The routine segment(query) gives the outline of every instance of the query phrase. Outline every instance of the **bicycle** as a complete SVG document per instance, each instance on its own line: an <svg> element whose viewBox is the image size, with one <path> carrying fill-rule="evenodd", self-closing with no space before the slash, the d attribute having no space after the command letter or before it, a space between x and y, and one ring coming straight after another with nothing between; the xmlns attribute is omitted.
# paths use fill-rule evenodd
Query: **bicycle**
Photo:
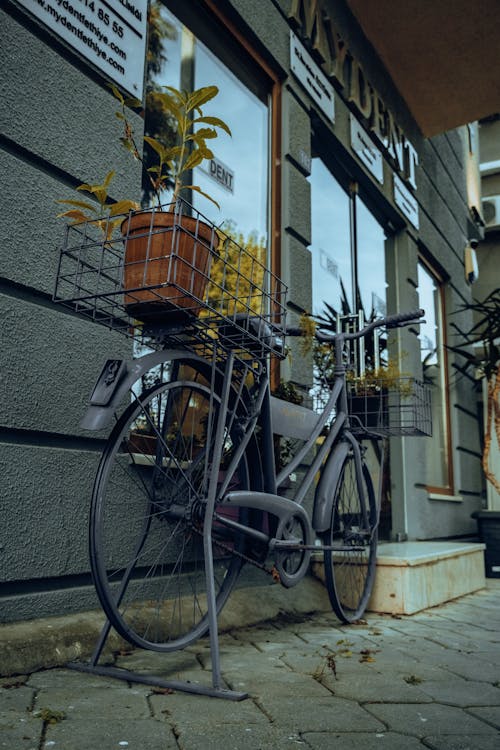
<svg viewBox="0 0 500 750"><path fill-rule="evenodd" d="M382 326L388 328L419 323L423 310L392 315L372 321L357 332L332 334L317 332L319 339L334 346L335 374L326 406L319 412L300 408L287 419L304 444L284 466L276 468L272 426L286 422L289 406L271 396L269 357L286 357L284 337L301 333L285 327L286 291L279 279L253 257L251 274L242 247L234 261L234 240L218 239L212 262L223 264L223 278L203 298L191 294L192 312L177 307L143 324L139 333L123 305L123 239L97 238L92 226L69 226L62 251L54 299L93 319L153 347L150 352L132 362L108 359L98 379L82 426L100 430L119 410L101 459L92 496L89 538L92 575L98 596L110 624L133 645L166 653L185 648L207 632L216 633L216 619L227 600L245 563L268 571L286 587L293 587L307 574L312 551L323 551L327 591L335 613L343 622L355 622L363 615L373 586L376 558L379 500L363 457L363 439L381 438L381 433L355 424L349 416L344 345ZM292 499L279 494L280 487L311 451L315 454ZM179 218L168 238L169 253L175 260L175 232L183 232L182 215L195 210L179 201ZM313 513L306 511L302 502L318 476ZM425 423L427 411L418 417Z"/></svg>

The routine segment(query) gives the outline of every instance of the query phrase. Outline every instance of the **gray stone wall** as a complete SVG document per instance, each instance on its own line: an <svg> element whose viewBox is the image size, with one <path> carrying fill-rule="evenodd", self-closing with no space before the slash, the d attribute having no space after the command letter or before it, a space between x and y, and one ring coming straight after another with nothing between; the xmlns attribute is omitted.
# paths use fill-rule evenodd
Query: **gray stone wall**
<svg viewBox="0 0 500 750"><path fill-rule="evenodd" d="M456 340L456 325L466 329L470 324L467 315L459 311L460 304L470 299L471 289L465 282L463 252L468 237L478 234L469 216L464 169L464 131L456 130L428 140L422 137L409 111L344 3L332 0L322 0L331 20L419 155L416 196L419 206L420 229L416 230L395 210L392 192L392 168L384 159L384 186L377 189L380 209L396 227L386 246L389 311L412 309L418 306L417 283L417 263L419 252L426 252L446 279L447 339L451 346ZM479 450L479 429L475 396L470 379L457 374L457 358L449 352L451 432L453 446L454 492L462 501L431 500L424 486L426 470L422 438L391 440L393 534L418 539L458 536L474 533L476 527L469 514L481 506L483 489ZM309 309L308 297L311 287L310 259L307 250L310 240L309 190L307 161L311 154L310 124L314 103L293 77L288 75L283 90L282 266L285 278L290 287L290 300L302 308ZM265 43L277 66L289 73L288 15L292 6L292 0L279 0L280 15L274 5L258 5L246 0L234 0L233 4L248 25ZM346 148L343 157L356 173L359 167L350 151L350 107L340 91L335 94L335 123L327 126L331 134L331 148ZM291 358L282 367L282 376L306 388L310 381L310 361L299 354L297 342L291 341ZM418 338L416 329L401 333L395 340L395 353L404 354L404 370L411 362L411 371L421 376ZM369 184L375 181L366 173L362 179ZM274 29L269 42L269 28Z"/></svg>
<svg viewBox="0 0 500 750"><path fill-rule="evenodd" d="M56 199L74 197L78 183L100 181L110 169L116 169L112 198L138 198L139 168L118 143L120 125L114 116L116 104L104 81L8 1L0 13L0 68L4 82L0 112L0 163L4 212L0 218L0 313L2 321L2 399L0 403L0 497L2 520L0 535L0 621L60 613L96 606L87 564L87 520L93 476L105 435L85 433L77 427L101 364L108 357L131 353L125 340L61 309L51 301L63 224L57 217ZM379 195L381 206L400 228L387 244L390 303L395 310L416 304L416 261L419 248L425 248L448 275L447 300L450 312L471 295L463 274L463 247L470 230L462 165L463 145L459 131L426 141L419 134L407 108L364 40L344 2L325 3L353 52L370 73L370 77L421 157L417 178L421 228L419 233L408 227L392 205L390 167L385 163L386 186ZM290 289L290 300L299 308L309 308L311 295L309 161L311 153L311 113L315 106L300 85L289 75L289 28L286 16L292 0L275 3L232 0L236 20L248 34L248 39L266 54L282 78L281 230L282 274ZM420 485L426 468L419 440L392 441L394 529L418 538L456 535L471 532L470 512L480 505L481 482L476 425L469 381L450 379L456 490L463 498L462 504L430 501ZM349 150L349 107L337 92L335 125L330 128L332 143L360 170ZM282 376L307 389L311 380L311 362L292 345L292 357L283 364ZM395 345L416 357L418 341L411 331ZM141 131L141 119L135 118L136 131ZM450 356L450 376L454 371L454 358Z"/></svg>
<svg viewBox="0 0 500 750"><path fill-rule="evenodd" d="M81 431L79 424L98 373L106 357L130 355L130 346L124 338L77 317L52 302L59 249L65 222L55 216L64 209L55 200L83 197L73 189L82 182L99 183L112 168L116 171L111 196L138 198L139 175L137 166L119 143L120 125L114 115L117 103L103 81L95 79L83 61L55 45L36 23L31 24L28 17L9 4L0 13L0 66L3 82L0 116L0 165L3 209L0 219L0 314L2 321L2 398L0 404L0 497L2 521L0 532L0 622L98 606L89 578L87 542L87 519L93 478L105 435ZM143 127L141 119L131 114L139 133Z"/></svg>

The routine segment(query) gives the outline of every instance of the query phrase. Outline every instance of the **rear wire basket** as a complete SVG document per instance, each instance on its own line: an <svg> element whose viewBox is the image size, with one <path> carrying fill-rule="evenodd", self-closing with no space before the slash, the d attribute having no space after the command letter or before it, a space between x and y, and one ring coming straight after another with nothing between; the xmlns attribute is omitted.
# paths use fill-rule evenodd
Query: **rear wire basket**
<svg viewBox="0 0 500 750"><path fill-rule="evenodd" d="M284 339L286 300L286 286L267 268L267 247L253 239L245 249L236 238L216 227L184 200L178 199L176 203L129 214L92 220L67 226L61 251L53 300L81 315L150 346L163 346L166 339L195 349L200 353L215 346L233 350L243 359L263 357L270 353L282 359L285 355ZM137 259L135 249L139 242L144 242L147 264ZM156 227L158 217L163 225Z"/></svg>
<svg viewBox="0 0 500 750"><path fill-rule="evenodd" d="M429 386L411 377L400 377L388 386L383 380L375 380L368 383L354 383L348 385L348 409L353 433L373 433L385 436L432 436L431 392Z"/></svg>

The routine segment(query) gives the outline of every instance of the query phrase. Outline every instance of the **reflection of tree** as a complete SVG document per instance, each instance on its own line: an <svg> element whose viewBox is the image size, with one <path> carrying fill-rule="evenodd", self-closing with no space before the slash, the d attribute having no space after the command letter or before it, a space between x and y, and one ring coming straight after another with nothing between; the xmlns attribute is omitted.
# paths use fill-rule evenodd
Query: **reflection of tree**
<svg viewBox="0 0 500 750"><path fill-rule="evenodd" d="M172 118L165 109L165 101L159 95L162 88L155 79L162 73L164 65L167 60L165 49L165 41L175 39L177 34L176 28L163 17L162 12L163 4L157 0L152 0L149 5L148 12L148 45L146 57L146 88L144 122L144 135L157 139L167 147L174 147L176 136L176 125ZM142 204L146 207L150 205L153 197L153 190L146 170L151 165L157 163L157 156L149 144L144 142L144 164L146 168L143 172L142 185Z"/></svg>
<svg viewBox="0 0 500 750"><path fill-rule="evenodd" d="M267 312L265 308L265 298L262 292L265 281L265 270L267 255L266 244L264 238L259 238L256 231L250 233L246 238L242 233L237 231L234 222L229 222L225 225L224 233L220 232L219 258L215 258L212 264L208 294L209 302L219 313L230 316L240 312L246 313L251 312L257 315L262 315Z"/></svg>
<svg viewBox="0 0 500 750"><path fill-rule="evenodd" d="M357 323L359 312L362 312L362 320L366 323L373 321L379 316L373 304L368 316L362 303L359 288L357 293L358 305L354 314L351 310L342 280L340 277L341 294L340 309L338 310L325 301L323 313L315 317L316 323L321 330L335 334L342 326L345 320L350 320ZM378 367L387 365L387 343L385 339L380 337L377 332L373 331L364 337L364 362L366 371L375 371ZM315 366L320 373L326 375L327 379L332 379L334 365L332 348L316 342L313 353ZM352 346L349 364L354 370L359 359L355 355L354 347Z"/></svg>

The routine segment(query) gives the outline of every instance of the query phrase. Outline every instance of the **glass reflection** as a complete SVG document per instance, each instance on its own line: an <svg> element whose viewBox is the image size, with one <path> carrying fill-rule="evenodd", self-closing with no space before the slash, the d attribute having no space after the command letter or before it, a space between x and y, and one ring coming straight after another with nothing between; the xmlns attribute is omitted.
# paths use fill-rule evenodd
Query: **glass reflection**
<svg viewBox="0 0 500 750"><path fill-rule="evenodd" d="M425 440L427 482L429 486L441 488L449 487L447 407L444 349L442 338L442 307L441 303L442 291L441 286L427 268L419 262L418 269L418 286L419 304L425 311L425 322L420 327L421 356L423 368L424 379L432 385L432 419L433 431L432 438Z"/></svg>
<svg viewBox="0 0 500 750"><path fill-rule="evenodd" d="M204 107L204 114L218 116L228 124L232 132L232 138L222 132L213 144L216 163L211 170L209 162L194 170L193 182L220 204L220 210L206 198L196 193L183 195L199 210L205 213L216 223L221 224L239 239L251 237L261 245L267 245L268 225L268 124L269 112L267 104L242 84L234 74L168 10L159 3L152 3L162 19L163 66L153 76L153 86L161 87L167 85L189 90L209 85L217 85L220 93Z"/></svg>
<svg viewBox="0 0 500 750"><path fill-rule="evenodd" d="M385 243L385 237L383 229L366 207L358 198L356 204L357 234L357 257L358 287L360 298L360 305L364 312L365 319L387 315L386 300Z"/></svg>
<svg viewBox="0 0 500 750"><path fill-rule="evenodd" d="M353 311L352 286L352 273L350 251L350 216L349 197L329 171L319 157L312 158L311 180L311 235L313 306L313 315L323 314L326 302L340 314L346 314Z"/></svg>

